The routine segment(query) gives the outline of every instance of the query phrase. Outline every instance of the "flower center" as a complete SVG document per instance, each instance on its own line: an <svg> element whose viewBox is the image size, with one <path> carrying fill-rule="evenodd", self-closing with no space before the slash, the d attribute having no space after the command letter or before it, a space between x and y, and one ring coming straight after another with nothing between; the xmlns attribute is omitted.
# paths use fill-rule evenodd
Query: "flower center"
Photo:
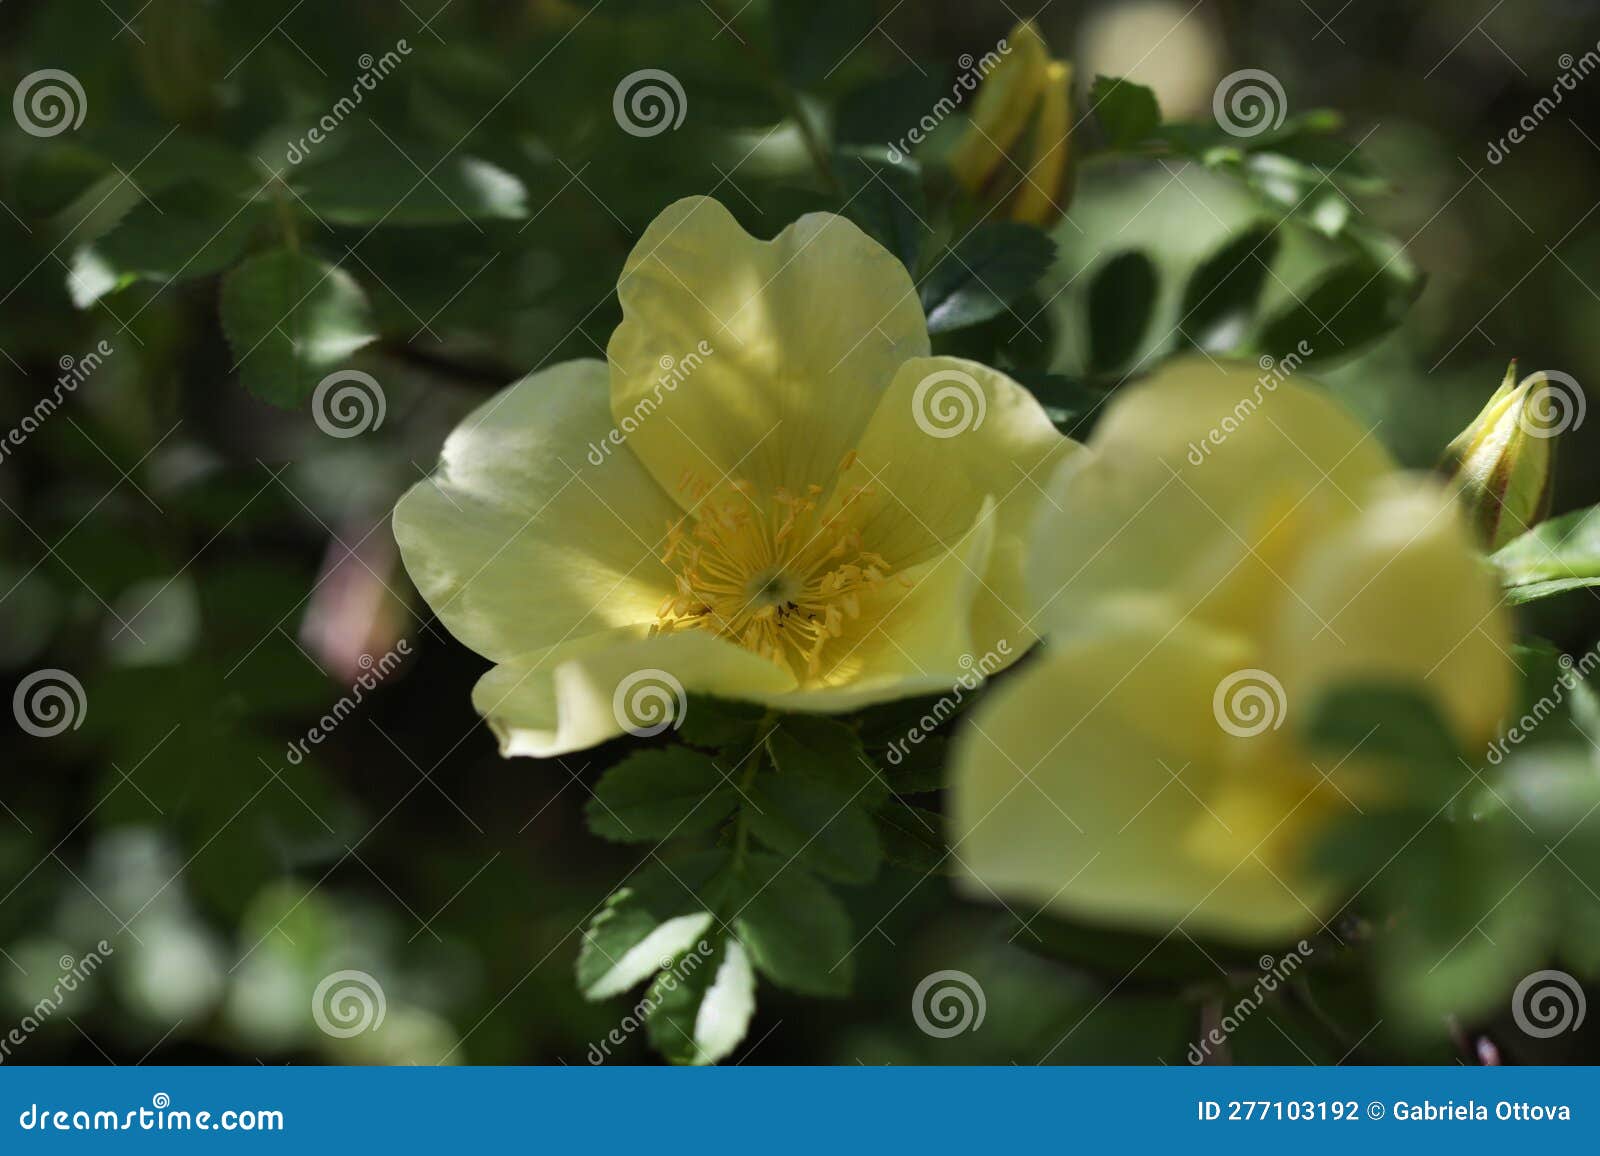
<svg viewBox="0 0 1600 1156"><path fill-rule="evenodd" d="M848 517L854 504L874 491L863 485L845 487L827 515L818 515L818 502L825 487L809 484L799 496L780 486L764 503L747 480L735 480L717 494L705 481L686 474L681 487L696 500L695 511L670 524L661 558L674 573L676 591L661 604L652 634L692 628L711 631L811 680L821 672L824 647L843 634L846 622L860 618L862 599L882 587L890 568L880 555L863 549L861 535ZM853 451L839 466L840 479L856 465Z"/></svg>

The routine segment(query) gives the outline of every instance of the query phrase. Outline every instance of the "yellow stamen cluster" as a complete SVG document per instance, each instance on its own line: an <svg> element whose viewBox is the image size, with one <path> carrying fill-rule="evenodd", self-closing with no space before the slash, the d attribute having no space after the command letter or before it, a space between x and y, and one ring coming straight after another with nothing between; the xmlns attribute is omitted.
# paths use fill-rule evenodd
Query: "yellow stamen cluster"
<svg viewBox="0 0 1600 1156"><path fill-rule="evenodd" d="M652 633L697 628L725 637L808 680L821 674L823 647L843 634L846 622L861 617L862 599L882 587L890 567L880 555L863 549L861 535L846 517L856 501L875 492L867 486L842 487L825 517L817 512L825 488L809 484L802 495L781 487L763 504L750 482L738 479L717 490L702 480L686 474L681 487L695 500L691 513L669 525L661 560L674 570L676 591L662 603ZM856 464L853 451L839 466L841 478Z"/></svg>

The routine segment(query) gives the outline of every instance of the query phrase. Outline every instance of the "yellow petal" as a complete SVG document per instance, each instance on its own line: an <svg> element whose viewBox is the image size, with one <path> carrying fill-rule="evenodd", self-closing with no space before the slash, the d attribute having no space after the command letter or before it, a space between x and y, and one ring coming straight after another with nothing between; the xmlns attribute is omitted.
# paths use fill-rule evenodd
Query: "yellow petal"
<svg viewBox="0 0 1600 1156"><path fill-rule="evenodd" d="M623 628L574 640L497 665L480 679L473 690L473 704L499 739L502 756L550 757L584 749L625 734L648 738L680 727L689 708L687 694L699 693L758 701L777 701L796 684L776 665L726 640L699 631L649 636L642 630Z"/></svg>
<svg viewBox="0 0 1600 1156"><path fill-rule="evenodd" d="M651 223L627 262L618 287L624 318L607 349L613 368L612 404L616 419L638 422L629 444L665 487L677 494L686 475L715 485L727 477L748 479L763 494L784 486L795 493L832 479L844 454L853 447L901 362L928 353L927 323L904 265L849 221L831 214L807 214L767 243L750 238L721 204L704 197L675 202ZM697 362L676 384L663 368L669 358L676 371L699 350Z"/></svg>
<svg viewBox="0 0 1600 1156"><path fill-rule="evenodd" d="M1344 681L1396 681L1412 685L1434 697L1471 751L1489 740L1511 700L1510 625L1500 594L1446 489L1427 479L1397 474L1375 490L1363 514L1318 539L1290 578L1296 597L1284 601L1265 664L1278 675L1292 701L1310 706L1326 690Z"/></svg>
<svg viewBox="0 0 1600 1156"><path fill-rule="evenodd" d="M434 476L413 486L396 507L392 524L406 568L431 609L457 638L483 656L499 661L593 631L651 621L672 580L652 548L678 508L628 450L605 441L612 428L604 363L576 360L517 382L481 405L447 438Z"/></svg>
<svg viewBox="0 0 1600 1156"><path fill-rule="evenodd" d="M974 606L995 545L997 520L992 499L981 504L967 527L937 555L905 569L897 569L874 596L863 601L860 618L846 623L846 631L826 654L820 684L811 684L783 697L782 709L825 713L842 712L910 696L942 693L968 678L987 653L994 655L983 667L996 670L1020 657L1027 646L1005 636L974 637Z"/></svg>
<svg viewBox="0 0 1600 1156"><path fill-rule="evenodd" d="M1216 687L1242 660L1235 640L1192 623L1167 623L1156 601L1146 622L1125 619L1104 632L1064 643L990 695L959 736L952 758L952 841L970 893L1043 904L1059 912L1164 932L1177 928L1241 940L1291 934L1313 925L1336 898L1326 882L1308 873L1302 862L1329 803L1315 773L1241 776L1229 766L1227 739L1212 710Z"/></svg>
<svg viewBox="0 0 1600 1156"><path fill-rule="evenodd" d="M1282 557L1293 553L1282 540L1298 524L1322 527L1357 514L1366 488L1393 468L1391 459L1374 438L1322 392L1291 380L1279 381L1255 368L1216 369L1209 361L1186 358L1122 393L1110 404L1084 454L1069 458L1050 487L1051 503L1045 506L1030 574L1030 599L1047 629L1072 630L1084 624L1086 610L1102 599L1157 590L1176 600L1180 613L1201 614L1219 623L1253 615L1253 600L1263 591L1283 592Z"/></svg>
<svg viewBox="0 0 1600 1156"><path fill-rule="evenodd" d="M980 578L973 635L980 650L1005 638L1020 654L1032 641L1023 571L1027 537L1045 500L1044 489L1058 464L1081 446L1059 433L1032 394L1003 374L975 362L945 357L913 360L902 366L860 440L857 463L844 482L871 486L851 507L864 535L897 572L943 554L967 534L986 499L993 501L994 549Z"/></svg>

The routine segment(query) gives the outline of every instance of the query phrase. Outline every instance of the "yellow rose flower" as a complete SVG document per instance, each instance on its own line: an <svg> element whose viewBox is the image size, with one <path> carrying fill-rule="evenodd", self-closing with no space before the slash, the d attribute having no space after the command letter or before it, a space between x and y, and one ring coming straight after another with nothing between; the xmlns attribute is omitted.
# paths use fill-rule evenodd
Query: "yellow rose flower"
<svg viewBox="0 0 1600 1156"><path fill-rule="evenodd" d="M685 691L749 700L783 710L836 712L953 686L975 655L1006 639L1015 657L1034 639L1024 620L1023 540L1050 468L1073 449L1026 390L1000 373L966 360L930 357L924 312L904 266L850 222L833 214L808 214L767 243L751 238L717 201L693 197L670 206L649 226L626 263L618 285L623 317L603 361L567 362L522 380L479 407L446 440L439 469L398 503L393 524L408 571L435 614L458 639L495 663L472 695L508 755L551 755L678 725Z"/></svg>
<svg viewBox="0 0 1600 1156"><path fill-rule="evenodd" d="M1292 383L1190 360L1126 391L1109 407L1086 452L1065 465L1052 483L1035 540L1029 587L1047 652L976 711L953 756L953 837L959 859L985 892L1041 903L1064 913L1168 932L1177 927L1237 939L1297 934L1332 912L1340 896L1335 881L1313 872L1309 855L1331 822L1383 796L1381 768L1357 749L1340 762L1306 748L1300 727L1325 691L1350 682L1405 684L1432 698L1465 747L1489 740L1510 699L1509 635L1499 598L1446 487L1399 471L1376 441L1322 393Z"/></svg>

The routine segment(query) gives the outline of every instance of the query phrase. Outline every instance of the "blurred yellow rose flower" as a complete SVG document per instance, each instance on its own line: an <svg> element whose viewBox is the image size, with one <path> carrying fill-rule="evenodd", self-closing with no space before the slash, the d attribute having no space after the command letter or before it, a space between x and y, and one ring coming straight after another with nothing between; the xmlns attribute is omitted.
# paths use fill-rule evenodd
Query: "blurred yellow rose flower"
<svg viewBox="0 0 1600 1156"><path fill-rule="evenodd" d="M1314 872L1308 857L1332 821L1383 795L1380 767L1356 749L1340 762L1307 750L1299 727L1325 691L1349 682L1403 683L1432 698L1464 746L1489 740L1510 699L1509 635L1498 595L1446 486L1400 472L1372 437L1321 392L1286 381L1191 360L1178 363L1112 402L1088 447L1054 478L1036 535L1029 587L1047 652L976 711L953 756L953 841L978 890L1047 905L1059 912L1167 932L1179 928L1238 939L1295 934L1327 917L1340 898L1336 883Z"/></svg>
<svg viewBox="0 0 1600 1156"><path fill-rule="evenodd" d="M508 755L550 755L588 747L625 732L651 735L681 722L685 692L701 692L796 711L836 712L953 686L975 655L1006 639L1015 657L1033 638L1024 620L1023 540L1050 468L1073 449L1029 393L1006 376L971 361L932 357L919 298L903 265L844 217L808 214L770 241L752 239L717 201L693 197L670 206L647 229L627 261L618 286L623 315L603 361L572 361L528 377L483 404L448 437L437 472L398 503L393 523L407 569L434 613L458 639L495 663L472 695Z"/></svg>

